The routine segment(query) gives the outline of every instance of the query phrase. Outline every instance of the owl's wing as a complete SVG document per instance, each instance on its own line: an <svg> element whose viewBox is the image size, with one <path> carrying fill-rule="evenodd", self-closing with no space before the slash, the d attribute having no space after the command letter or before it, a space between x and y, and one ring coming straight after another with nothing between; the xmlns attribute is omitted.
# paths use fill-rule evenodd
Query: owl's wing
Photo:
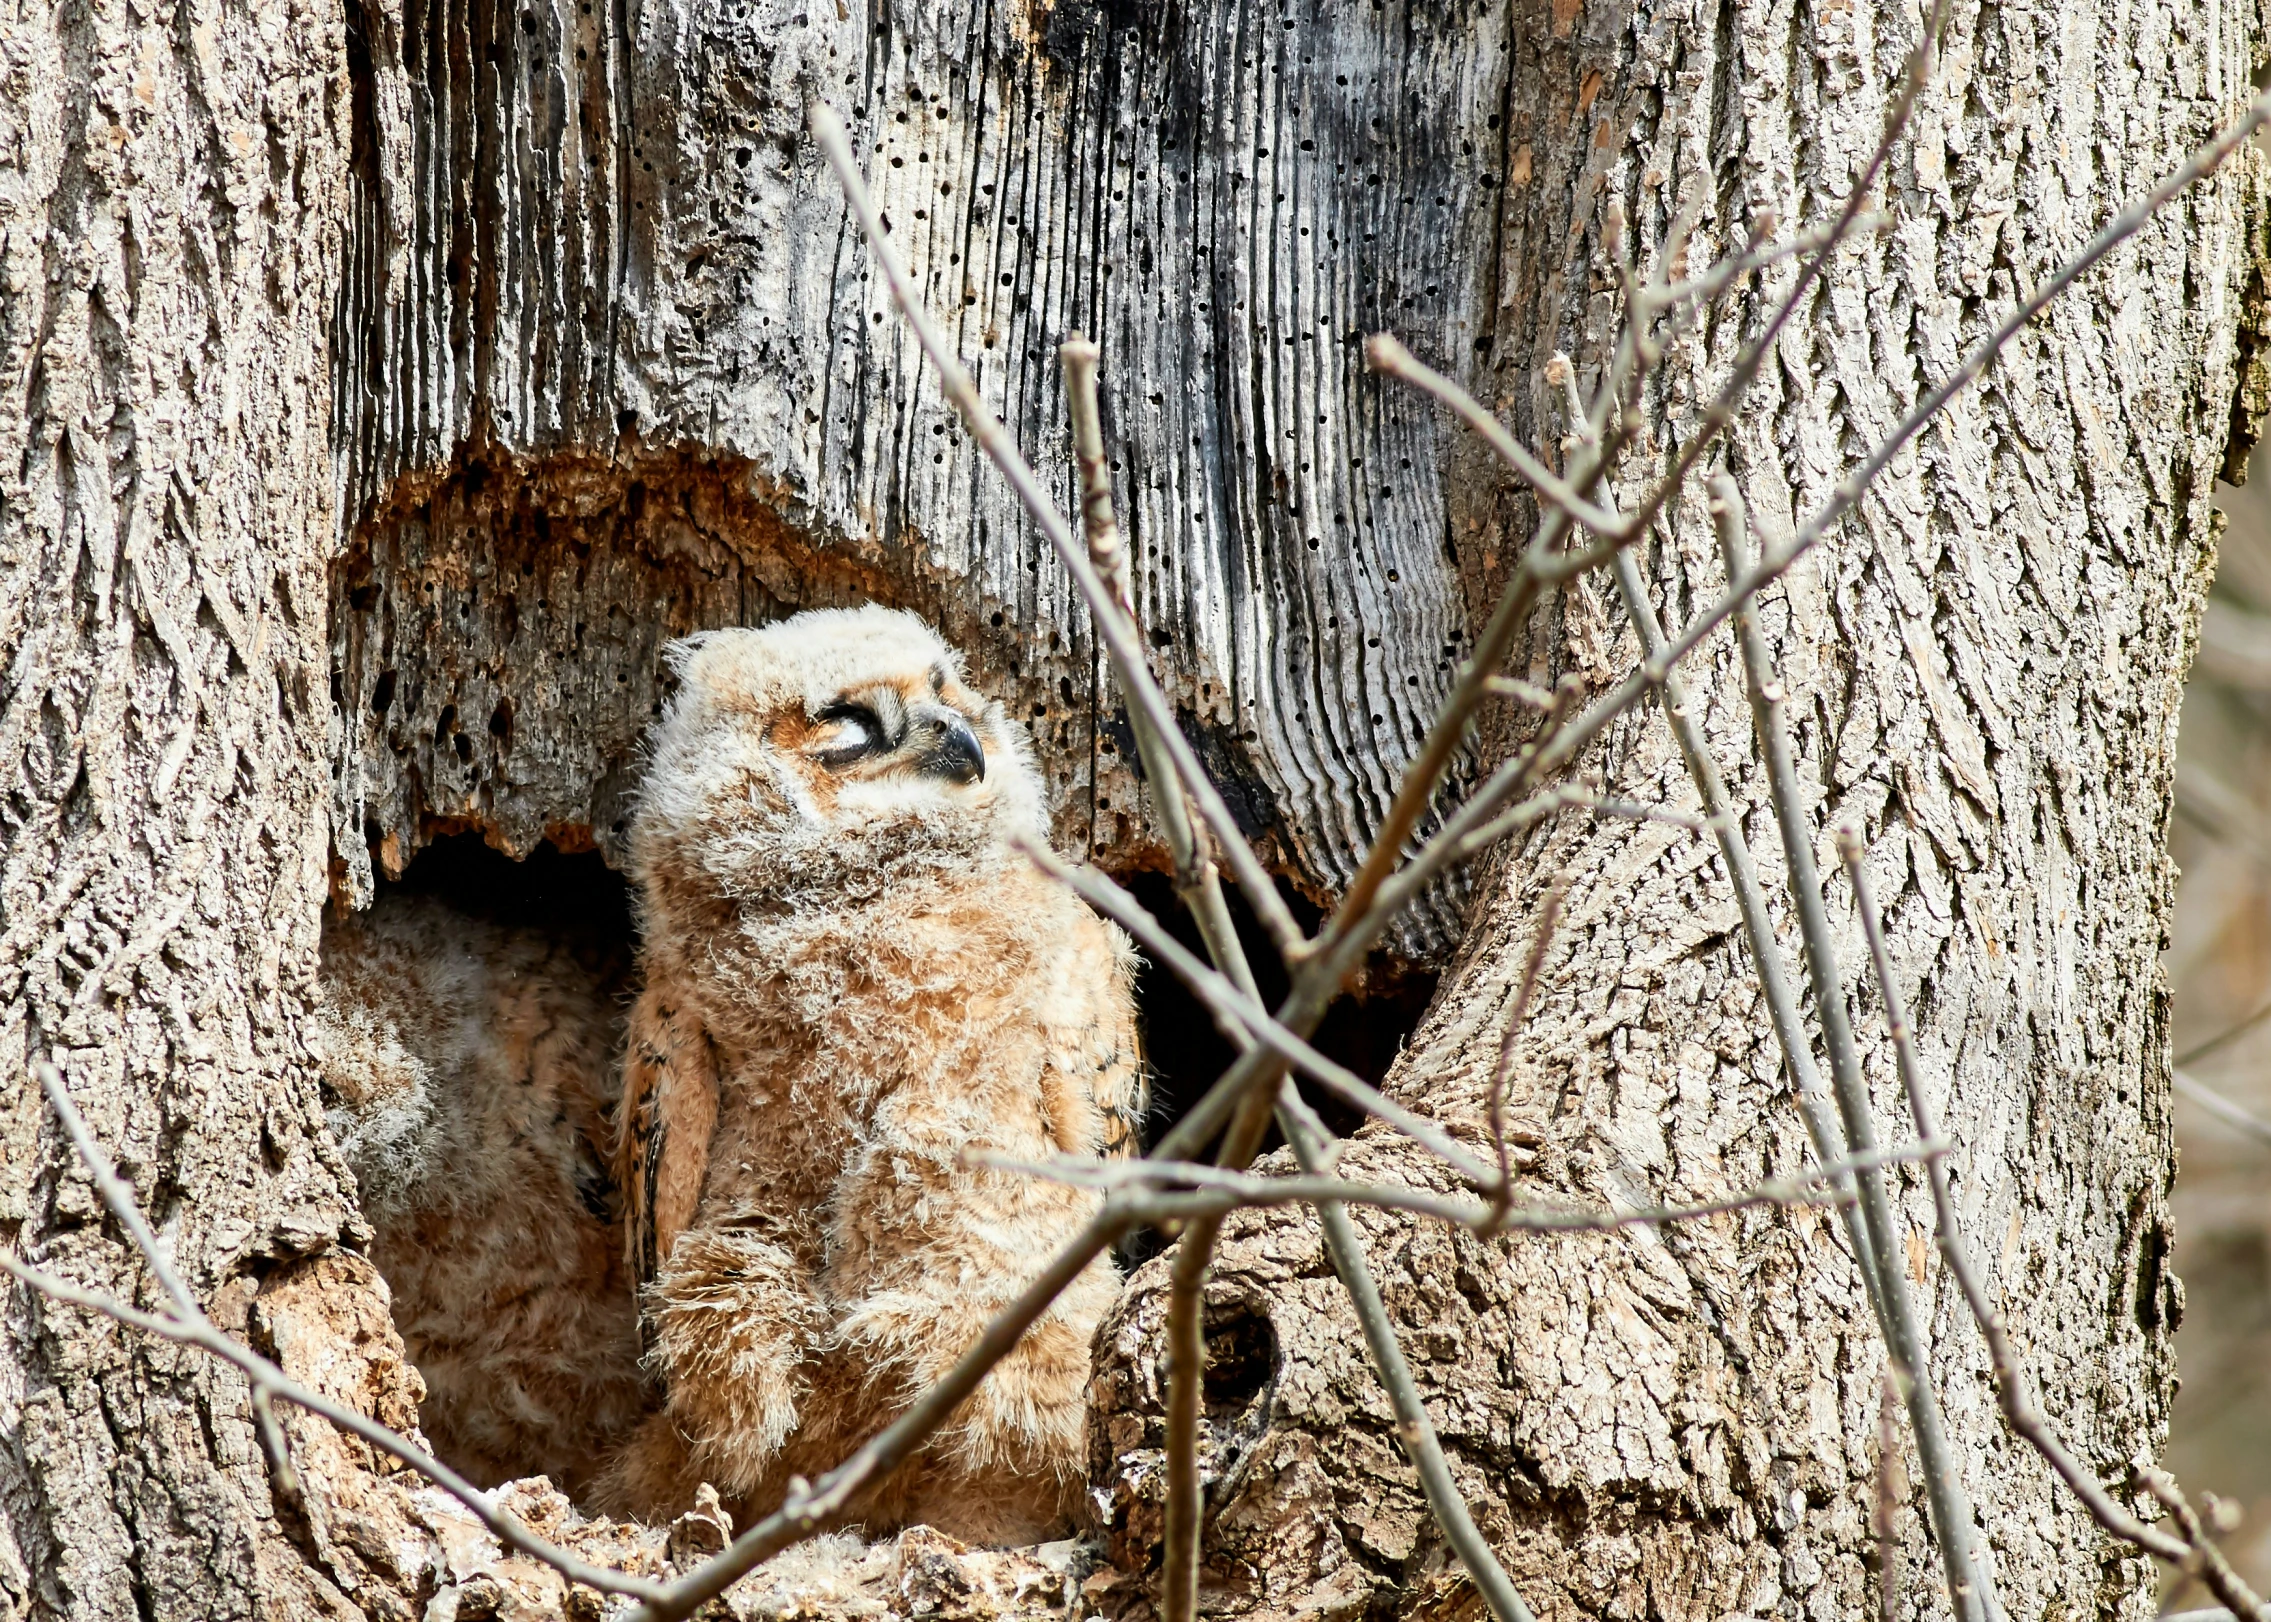
<svg viewBox="0 0 2271 1622"><path fill-rule="evenodd" d="M1148 1078L1138 1038L1133 986L1136 960L1132 944L1118 927L1094 919L1094 929L1082 946L1079 980L1093 991L1092 1014L1080 1030L1076 1053L1067 1055L1066 1070L1085 1079L1093 1113L1080 1112L1093 1122L1094 1141L1060 1145L1067 1153L1118 1158L1141 1152L1141 1126L1148 1106Z"/></svg>
<svg viewBox="0 0 2271 1622"><path fill-rule="evenodd" d="M1123 994L1113 1000L1113 1016L1100 1033L1095 1089L1096 1102L1103 1119L1103 1154L1110 1159L1141 1153L1141 1125L1149 1104L1148 1079L1139 1044L1133 999Z"/></svg>
<svg viewBox="0 0 2271 1622"><path fill-rule="evenodd" d="M650 987L641 994L630 1016L624 1066L624 1087L617 1141L617 1178L625 1194L626 1257L632 1277L641 1285L651 1282L679 1234L691 1224L696 1211L718 1113L717 1075L709 1042L698 1017L661 988Z"/></svg>

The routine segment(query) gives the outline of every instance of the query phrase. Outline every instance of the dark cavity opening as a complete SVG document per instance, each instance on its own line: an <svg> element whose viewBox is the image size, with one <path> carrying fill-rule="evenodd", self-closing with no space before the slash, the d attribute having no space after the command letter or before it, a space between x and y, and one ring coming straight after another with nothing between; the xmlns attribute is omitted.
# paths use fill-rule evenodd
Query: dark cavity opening
<svg viewBox="0 0 2271 1622"><path fill-rule="evenodd" d="M628 880L607 866L597 850L566 853L547 840L521 861L489 847L478 834L469 832L439 837L421 849L395 884L381 883L381 891L431 896L468 915L502 927L535 929L582 945L630 955L635 938Z"/></svg>
<svg viewBox="0 0 2271 1622"><path fill-rule="evenodd" d="M1137 982L1138 1012L1146 1061L1151 1071L1151 1104L1144 1135L1146 1147L1157 1142L1233 1063L1238 1051L1216 1026L1212 1014L1172 971L1147 957ZM1369 1082L1381 1081L1422 1017L1436 989L1437 975L1380 958L1369 965L1358 989L1336 1000L1311 1038L1314 1047ZM1290 980L1256 917L1234 885L1225 885L1229 906L1266 1007L1276 1008L1290 989ZM1205 951L1195 925L1166 875L1144 872L1122 882L1193 953L1204 959ZM1302 1080L1302 1096L1338 1135L1351 1135L1366 1117L1313 1083ZM1281 885L1281 893L1303 930L1312 932L1323 919L1317 908ZM1131 1260L1147 1259L1164 1245L1147 1230L1133 1237L1124 1249ZM1283 1144L1274 1125L1264 1143L1264 1153Z"/></svg>

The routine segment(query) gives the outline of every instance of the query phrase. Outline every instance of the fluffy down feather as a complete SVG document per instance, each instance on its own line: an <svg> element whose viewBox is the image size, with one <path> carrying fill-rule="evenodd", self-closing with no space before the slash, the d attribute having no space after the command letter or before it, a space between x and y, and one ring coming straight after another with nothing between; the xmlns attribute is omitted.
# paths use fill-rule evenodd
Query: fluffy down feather
<svg viewBox="0 0 2271 1622"><path fill-rule="evenodd" d="M322 994L312 1032L336 1134L360 1183L363 1211L376 1230L371 1254L392 1289L395 1321L428 1389L420 1424L441 1455L484 1486L540 1472L576 1492L650 1406L640 1371L635 1304L622 1263L619 1209L609 1168L621 994L607 964L537 932L493 926L428 897L390 893L365 914L332 920L323 937Z"/></svg>
<svg viewBox="0 0 2271 1622"><path fill-rule="evenodd" d="M1044 838L1041 793L1023 729L963 685L957 658L913 616L873 608L805 614L768 628L707 633L673 649L681 689L658 728L628 843L640 901L644 989L631 1017L616 1168L628 1202L626 1259L642 1283L649 1366L667 1396L595 1489L602 1504L654 1518L683 1509L702 1479L716 1483L742 1520L776 1505L790 1476L828 1469L950 1366L1096 1208L1096 1195L969 1163L973 1151L1032 1159L1123 1151L1143 1103L1126 938L1032 868L1009 841ZM1063 1522L1078 1493L1090 1338L1117 1285L1107 1261L1079 1278L921 1458L862 1516L872 1530L922 1520L972 1541L1028 1541Z"/></svg>

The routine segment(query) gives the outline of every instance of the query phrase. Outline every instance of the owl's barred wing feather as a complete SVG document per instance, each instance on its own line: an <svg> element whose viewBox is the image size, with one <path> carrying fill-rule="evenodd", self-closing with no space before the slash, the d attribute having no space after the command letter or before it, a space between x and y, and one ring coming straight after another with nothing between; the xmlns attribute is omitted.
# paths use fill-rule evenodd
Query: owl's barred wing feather
<svg viewBox="0 0 2271 1622"><path fill-rule="evenodd" d="M641 1286L652 1283L676 1239L693 1221L708 1162L719 1102L715 1061L699 1018L660 989L649 986L633 1008L626 1040L623 1095L617 1141L617 1178L626 1195L626 1259L633 1279Z"/></svg>

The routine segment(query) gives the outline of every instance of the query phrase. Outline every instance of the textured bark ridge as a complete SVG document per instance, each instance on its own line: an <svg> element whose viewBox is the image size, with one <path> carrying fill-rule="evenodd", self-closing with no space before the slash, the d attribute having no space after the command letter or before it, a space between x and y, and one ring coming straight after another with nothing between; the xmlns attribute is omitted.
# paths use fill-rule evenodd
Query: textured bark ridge
<svg viewBox="0 0 2271 1622"><path fill-rule="evenodd" d="M301 1049L320 916L443 829L476 826L507 849L610 840L668 634L862 596L931 613L1040 735L1065 843L1123 867L1156 859L1068 585L938 399L801 133L810 94L848 112L900 242L1022 445L1066 467L1055 344L1074 326L1100 336L1142 614L1193 736L1295 883L1323 898L1344 878L1530 515L1422 405L1364 376L1354 339L1387 326L1550 443L1541 362L1562 347L1590 367L1609 333L1597 210L1613 190L1647 246L1686 200L1718 247L1763 203L1792 229L1824 217L1869 148L1915 15L1896 4L1136 6L534 0L524 5L78 7L0 30L0 775L0 1243L90 1284L155 1298L45 1119L25 1061L52 1055L213 1315L331 1392L399 1420L414 1396ZM2233 334L2261 328L2259 171L2237 164L2109 261L1912 451L1860 516L1767 603L1820 813L1868 831L1971 1225L2055 1419L2108 1472L2157 1447L2168 1381L2166 1079L2157 970L2171 728L2212 546L2209 480L2268 398ZM1464 1486L1541 1616L1857 1615L1880 1356L1829 1220L1755 1213L1660 1236L1485 1244L1366 1214L1360 1223ZM1897 226L1839 261L1749 404L1733 467L1770 531L1811 505L2010 299L2237 103L2254 58L2251 12L2209 7L1958 7L1941 77L1888 178ZM11 1290L0 1323L0 1617L591 1615L360 1448L291 1419L311 1508L274 1491L235 1375ZM1719 1193L1802 1157L1715 859L1675 828L1554 825L1483 875L1453 971L1395 1086L1472 1131L1541 881L1566 868L1571 902L1514 1080L1537 1187L1631 1201ZM1426 1522L1310 1224L1287 1213L1232 1223L1215 1296L1218 1492L1209 1603L1259 1615L1474 1612ZM818 1599L778 1572L776 1611L895 1603L979 1616L1082 1602L1139 1615L1155 1550L1159 1278L1144 1272L1099 1347L1095 1481L1113 1568L902 1547ZM2150 1587L1999 1433L1974 1341L1918 1241L1954 1428L2012 1617L2144 1616ZM1582 585L1539 616L1532 667L1605 682L1633 650L1620 613ZM1758 306L1702 327L1647 405L1657 453L1677 441ZM523 1487L513 1501L543 1529L634 1564L699 1553L702 1528L633 1534ZM1681 508L1647 559L1666 617L1684 620L1719 578L1702 514ZM1776 870L1725 646L1698 663L1697 702ZM1590 762L1620 795L1689 797L1660 720L1634 718ZM1902 1543L1912 1611L1932 1609L1933 1575L1913 1511ZM1402 938L1420 956L1458 940L1455 896ZM1403 1150L1360 1142L1350 1171L1425 1179Z"/></svg>
<svg viewBox="0 0 2271 1622"><path fill-rule="evenodd" d="M2210 483L2223 461L2258 168L2236 168L2186 198L2044 319L1899 462L1874 499L1761 606L1790 693L1826 872L1837 821L1865 832L1969 1231L2051 1414L2083 1458L2117 1481L2161 1445L2181 1288L2165 1268L2170 1144L2160 944L2172 876L2163 852L2178 696L2214 551ZM1486 1243L1370 1213L1359 1221L1458 1475L1541 1616L1851 1616L1873 1612L1867 1524L1881 1355L1858 1278L1827 1213L1757 1211L1658 1233ZM1782 338L1729 456L1762 530L1782 536L2013 301L2247 95L2250 12L2146 9L2080 24L2059 8L1956 8L1941 74L1884 185L1896 225L1840 261ZM1676 827L1562 822L1505 854L1483 882L1464 947L1390 1090L1480 1137L1489 1078L1547 879L1569 874L1568 902L1511 1081L1535 1190L1632 1205L1713 1197L1801 1165L1805 1151L1714 849ZM1767 6L1517 7L1492 365L1500 405L1533 443L1554 434L1542 364L1557 347L1596 364L1613 304L1596 257L1604 199L1619 197L1644 248L1683 204L1701 209L1701 244L1721 249L1762 205L1791 226L1827 218L1873 146L1914 11L1866 4L1811 14ZM1310 1615L1367 1604L1415 1615L1469 1614L1377 1396L1353 1372L1358 1333L1310 1222L1277 1213L1232 1225L1209 1310L1279 1348L1274 1376L1252 1401L1219 1409L1211 1604L1252 1615ZM1930 1208L1913 1167L1898 1180L1952 1432L2009 1616L2150 1615L2154 1584L2000 1427L1979 1341L1929 1248ZM1165 1272L1151 1263L1105 1331L1092 1436L1114 1556L1132 1572L1155 1554ZM1730 642L1696 659L1691 693L1772 885L1782 869ZM1539 615L1536 668L1605 685L1638 655L1614 592L1583 585ZM1677 445L1760 306L1755 297L1676 348L1650 410L1653 453ZM1660 612L1677 626L1724 583L1700 499L1659 525L1646 560ZM1615 795L1696 804L1661 716L1621 725L1588 760ZM1846 886L1830 888L1888 1142L1907 1136ZM1453 503L1461 553L1488 579L1529 527L1523 504L1482 494ZM1918 1498L1900 1517L1910 1613L1944 1614ZM1360 1174L1428 1183L1414 1154L1381 1140L1343 1162Z"/></svg>
<svg viewBox="0 0 2271 1622"><path fill-rule="evenodd" d="M1365 374L1357 341L1385 326L1460 358L1488 339L1508 20L1497 6L1350 6L1295 20L1252 6L896 6L774 0L720 7L419 4L358 11L354 231L339 319L336 424L348 513L364 519L334 595L346 685L338 844L347 894L366 894L365 834L407 856L437 819L487 821L515 849L545 817L587 824L606 844L632 738L652 705L652 641L668 630L833 600L847 587L934 613L1018 714L1034 718L1064 840L1125 866L1156 858L1085 621L1066 578L938 395L803 129L808 97L845 111L900 246L1017 440L1045 466L1070 466L1056 345L1076 327L1099 337L1139 610L1187 727L1287 876L1320 900L1342 882L1443 692L1465 628L1440 493L1446 435L1431 413ZM464 472L434 484L469 442L530 471L523 489L563 543L613 553L578 584L579 617L630 677L559 675L549 655L531 664L470 592L525 528ZM518 719L573 699L592 742L530 766L495 754L477 730L505 697ZM1405 932L1406 952L1439 952L1457 933L1448 898ZM453 766L423 742L449 706L476 755ZM424 694L413 719L372 713L389 671ZM654 449L716 463L678 488L648 471ZM451 626L447 650L416 640L424 624ZM613 477L601 514L592 473Z"/></svg>
<svg viewBox="0 0 2271 1622"><path fill-rule="evenodd" d="M141 1264L109 1235L92 1188L49 1123L28 1061L50 1056L151 1212L184 1276L238 1326L263 1278L351 1234L353 1193L328 1144L299 1034L313 972L326 844L325 564L336 532L327 434L328 332L342 239L348 113L343 28L326 6L216 4L163 14L120 6L23 9L0 33L0 649L0 1244L90 1285L136 1297ZM73 1309L29 1300L11 1285L0 1321L0 1615L97 1617L330 1615L340 1604L274 1513L240 1377Z"/></svg>

